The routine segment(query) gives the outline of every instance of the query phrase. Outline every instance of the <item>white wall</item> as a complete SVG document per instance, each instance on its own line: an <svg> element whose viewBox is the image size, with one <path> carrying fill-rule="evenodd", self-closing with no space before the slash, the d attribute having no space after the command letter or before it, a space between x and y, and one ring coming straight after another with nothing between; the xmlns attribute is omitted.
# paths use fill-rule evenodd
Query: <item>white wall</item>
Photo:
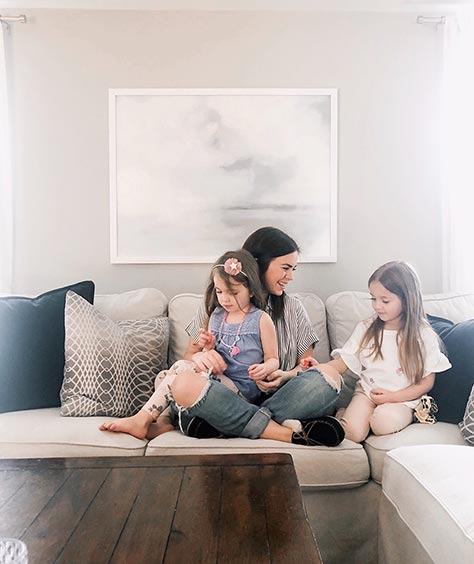
<svg viewBox="0 0 474 564"><path fill-rule="evenodd" d="M439 160L436 145L442 33L430 25L416 25L416 14L338 13L65 11L41 10L25 12L30 18L26 25L14 24L11 37L15 188L15 251L14 292L31 294L86 278L95 280L99 294L147 286L160 287L169 297L181 291L201 291L209 268L205 265L110 265L109 257L108 89L155 87L337 87L339 91L339 196L338 261L334 264L301 264L292 291L315 291L323 297L344 289L365 289L368 274L385 261L397 258L410 261L419 271L425 293L441 291L441 204Z"/></svg>

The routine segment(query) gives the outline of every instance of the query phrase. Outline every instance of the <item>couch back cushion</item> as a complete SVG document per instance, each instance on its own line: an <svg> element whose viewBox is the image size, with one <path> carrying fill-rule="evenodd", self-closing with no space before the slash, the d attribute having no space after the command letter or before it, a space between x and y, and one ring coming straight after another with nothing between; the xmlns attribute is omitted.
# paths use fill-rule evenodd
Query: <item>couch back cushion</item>
<svg viewBox="0 0 474 564"><path fill-rule="evenodd" d="M187 293L182 293L175 296L171 299L168 305L169 329L169 347L168 362L170 366L175 362L183 357L184 352L186 351L189 338L185 329L195 314L203 298L201 294Z"/></svg>
<svg viewBox="0 0 474 564"><path fill-rule="evenodd" d="M373 312L369 292L344 291L330 296L326 302L328 322L328 329L331 347L333 349L342 347L350 336L358 322L371 316ZM423 302L426 314L445 318L457 323L474 317L474 294L460 294L447 293L423 296Z"/></svg>
<svg viewBox="0 0 474 564"><path fill-rule="evenodd" d="M325 304L320 297L313 293L301 293L290 294L292 295L300 300L308 313L310 321L319 340L315 347L314 356L321 362L326 362L330 360L330 349L329 338L327 328L327 321Z"/></svg>
<svg viewBox="0 0 474 564"><path fill-rule="evenodd" d="M185 329L195 314L203 298L201 294L193 294L187 293L175 295L170 301L168 309L169 313L170 331L169 360L170 365L174 362L182 357L187 347L189 337L186 332ZM314 355L320 360L324 362L329 360L329 341L326 326L326 310L323 302L317 295L310 293L297 293L292 295L300 300L308 313L309 317L314 329L320 340L316 346Z"/></svg>
<svg viewBox="0 0 474 564"><path fill-rule="evenodd" d="M166 316L167 312L168 301L165 295L159 290L155 288L143 288L115 294L108 294L106 295L96 294L94 302L95 308L114 321L127 320L140 320Z"/></svg>
<svg viewBox="0 0 474 564"><path fill-rule="evenodd" d="M13 411L60 406L59 394L62 383L65 357L64 352L65 331L64 326L64 309L66 294L70 289L92 304L94 296L94 282L84 281L73 285L49 291L35 298L13 296L0 298L0 345L1 375L0 412Z"/></svg>
<svg viewBox="0 0 474 564"><path fill-rule="evenodd" d="M429 321L442 340L448 357L452 365L450 369L437 375L435 384L430 394L436 401L438 405L438 412L436 416L439 421L458 424L463 418L469 396L474 384L474 319L461 322L455 324L448 320L439 317L429 316Z"/></svg>

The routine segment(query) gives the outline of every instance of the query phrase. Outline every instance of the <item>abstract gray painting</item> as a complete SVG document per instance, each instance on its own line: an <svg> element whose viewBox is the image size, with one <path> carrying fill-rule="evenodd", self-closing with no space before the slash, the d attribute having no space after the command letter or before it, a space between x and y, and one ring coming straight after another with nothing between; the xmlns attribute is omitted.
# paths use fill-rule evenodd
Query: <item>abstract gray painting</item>
<svg viewBox="0 0 474 564"><path fill-rule="evenodd" d="M169 263L212 262L225 251L240 247L249 233L261 226L272 225L284 230L297 240L302 250L301 260L307 262L332 262L336 260L337 133L337 90L330 89L121 89L110 91L111 239L111 260L115 263Z"/></svg>

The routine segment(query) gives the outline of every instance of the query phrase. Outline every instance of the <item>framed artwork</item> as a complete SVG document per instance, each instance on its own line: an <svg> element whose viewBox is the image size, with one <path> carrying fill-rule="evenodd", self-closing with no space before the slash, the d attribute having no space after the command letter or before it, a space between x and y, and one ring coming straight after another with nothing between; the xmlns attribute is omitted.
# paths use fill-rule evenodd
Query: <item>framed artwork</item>
<svg viewBox="0 0 474 564"><path fill-rule="evenodd" d="M270 225L280 228L292 236L302 248L302 262L336 262L337 206L337 89L114 89L109 91L110 159L111 261L115 263L212 263L225 251L239 248L248 235L259 227Z"/></svg>

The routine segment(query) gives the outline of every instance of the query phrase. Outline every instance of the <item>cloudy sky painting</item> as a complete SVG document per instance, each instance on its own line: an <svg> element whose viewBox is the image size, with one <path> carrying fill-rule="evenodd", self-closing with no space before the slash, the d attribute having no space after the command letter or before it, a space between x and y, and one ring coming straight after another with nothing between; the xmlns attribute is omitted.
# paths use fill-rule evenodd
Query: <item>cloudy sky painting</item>
<svg viewBox="0 0 474 564"><path fill-rule="evenodd" d="M274 225L291 234L302 247L301 261L310 262L331 262L336 260L336 93L335 89L261 90L193 90L142 89L138 90L111 90L110 95L111 194L111 246L112 262L129 263L145 263L212 262L225 251L239 247L251 231L265 225Z"/></svg>

